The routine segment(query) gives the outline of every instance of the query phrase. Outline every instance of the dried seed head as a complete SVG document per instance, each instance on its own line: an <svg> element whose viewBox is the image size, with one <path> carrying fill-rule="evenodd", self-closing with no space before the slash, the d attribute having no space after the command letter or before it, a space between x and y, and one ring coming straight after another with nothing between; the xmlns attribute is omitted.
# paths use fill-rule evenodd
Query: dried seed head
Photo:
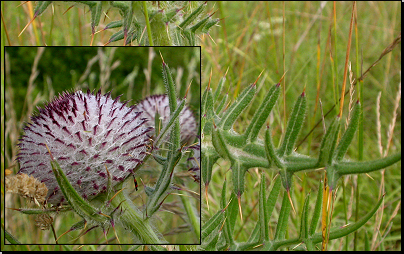
<svg viewBox="0 0 404 254"><path fill-rule="evenodd" d="M38 214L35 219L35 225L41 229L42 230L49 230L51 225L53 222L53 218L48 214Z"/></svg>
<svg viewBox="0 0 404 254"><path fill-rule="evenodd" d="M58 204L66 202L53 173L50 163L50 156L46 146L47 145L72 185L81 196L86 199L91 199L100 193L106 191L108 181L105 166L106 164L112 178L113 185L123 181L146 156L146 147L148 140L148 133L153 128L145 125L146 119L141 118L141 113L134 110L134 106L128 108L125 103L119 102L119 96L113 100L110 96L110 92L102 96L100 91L96 93L78 91L71 93L64 92L40 110L39 113L31 118L32 122L24 128L25 133L19 144L20 150L17 159L20 164L20 173L32 175L46 185L49 190L47 197L49 203Z"/></svg>
<svg viewBox="0 0 404 254"><path fill-rule="evenodd" d="M139 102L135 107L135 111L143 112L142 116L149 120L145 123L150 127L154 127L155 123L155 115L157 110L162 120L163 127L170 119L170 113L169 100L167 95L152 95ZM179 116L180 127L181 133L180 132L181 139L181 143L186 143L191 144L197 136L196 127L196 122L192 112L187 106L184 106ZM168 140L169 135L165 136Z"/></svg>
<svg viewBox="0 0 404 254"><path fill-rule="evenodd" d="M29 176L25 174L21 173L16 175L10 176L5 177L6 189L7 192L15 193L25 198L28 198L34 201L35 200L41 204L45 203L45 198L48 192L48 190L45 184L40 182L32 176Z"/></svg>

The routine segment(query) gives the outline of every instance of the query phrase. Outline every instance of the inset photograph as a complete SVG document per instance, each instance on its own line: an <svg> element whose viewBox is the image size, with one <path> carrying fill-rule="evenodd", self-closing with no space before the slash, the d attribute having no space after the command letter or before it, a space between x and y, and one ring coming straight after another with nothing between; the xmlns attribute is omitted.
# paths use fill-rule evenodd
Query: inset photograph
<svg viewBox="0 0 404 254"><path fill-rule="evenodd" d="M5 201L2 205L3 217L8 240L6 244L95 244L99 245L114 244L121 245L121 249L129 250L135 247L123 245L200 244L200 84L201 70L200 47L5 47L5 130L4 143L5 183Z"/></svg>

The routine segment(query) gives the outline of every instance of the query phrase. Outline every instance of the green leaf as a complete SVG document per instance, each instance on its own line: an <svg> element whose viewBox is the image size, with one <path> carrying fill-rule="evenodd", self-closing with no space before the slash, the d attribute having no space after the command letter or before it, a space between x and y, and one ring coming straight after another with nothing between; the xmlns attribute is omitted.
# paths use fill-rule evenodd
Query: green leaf
<svg viewBox="0 0 404 254"><path fill-rule="evenodd" d="M272 139L270 126L268 124L265 134L265 147L266 155L268 159L268 161L274 161L275 165L278 167L276 168L281 168L284 166L283 164L278 157L273 144Z"/></svg>
<svg viewBox="0 0 404 254"><path fill-rule="evenodd" d="M218 18L216 19L212 19L208 21L202 29L202 33L208 33L209 29L218 23L221 20Z"/></svg>
<svg viewBox="0 0 404 254"><path fill-rule="evenodd" d="M169 102L170 112L174 112L177 107L176 87L175 84L174 80L173 80L171 72L168 66L164 61L163 63L163 77L166 88L167 96L168 94Z"/></svg>
<svg viewBox="0 0 404 254"><path fill-rule="evenodd" d="M224 115L219 125L218 126L224 130L228 130L231 129L238 116L239 116L252 100L256 90L256 86L257 85L253 84L248 87L240 94L235 102L226 110Z"/></svg>
<svg viewBox="0 0 404 254"><path fill-rule="evenodd" d="M206 1L205 3L203 3L191 13L190 14L186 16L185 20L179 25L179 29L183 30L184 29L191 23L196 19L203 10L206 5Z"/></svg>
<svg viewBox="0 0 404 254"><path fill-rule="evenodd" d="M38 1L38 2L34 10L34 18L42 14L52 2L53 1Z"/></svg>
<svg viewBox="0 0 404 254"><path fill-rule="evenodd" d="M5 229L4 230L5 239L11 243L12 244L21 244L14 236Z"/></svg>
<svg viewBox="0 0 404 254"><path fill-rule="evenodd" d="M369 239L367 232L366 230L365 232L365 251L371 251Z"/></svg>
<svg viewBox="0 0 404 254"><path fill-rule="evenodd" d="M91 23L92 31L93 35L95 31L95 27L99 25L100 18L102 13L102 5L101 1L96 1L95 4L90 7L91 17Z"/></svg>
<svg viewBox="0 0 404 254"><path fill-rule="evenodd" d="M340 118L338 115L332 122L328 128L324 137L321 144L319 154L318 162L317 167L323 167L329 164L330 164L333 152L335 148L339 131L340 125Z"/></svg>
<svg viewBox="0 0 404 254"><path fill-rule="evenodd" d="M309 231L308 218L309 210L308 212L309 206L309 199L310 193L306 196L301 217L300 231L299 238L303 240L309 237Z"/></svg>
<svg viewBox="0 0 404 254"><path fill-rule="evenodd" d="M105 30L113 28L122 27L123 23L123 20L119 20L117 21L113 21L107 24L105 28L103 29Z"/></svg>
<svg viewBox="0 0 404 254"><path fill-rule="evenodd" d="M221 157L225 159L229 159L231 161L233 160L233 156L232 156L224 139L219 128L214 128L212 132L212 142L213 146L216 150L216 151Z"/></svg>
<svg viewBox="0 0 404 254"><path fill-rule="evenodd" d="M220 210L207 221L204 224L202 228L201 239L204 239L209 235L218 227L222 224L225 218L224 214L224 210Z"/></svg>
<svg viewBox="0 0 404 254"><path fill-rule="evenodd" d="M385 168L401 160L401 150L400 152L386 157L374 160L369 161L357 162L343 162L337 163L334 165L336 169L336 170L340 175L353 174L363 173L367 173Z"/></svg>
<svg viewBox="0 0 404 254"><path fill-rule="evenodd" d="M251 121L244 134L246 136L247 142L254 142L257 138L259 132L268 117L274 106L280 94L280 83L277 84L271 87L263 101L260 106L256 111Z"/></svg>
<svg viewBox="0 0 404 254"><path fill-rule="evenodd" d="M226 81L226 76L222 77L218 84L218 85L214 94L214 97L213 98L215 102L217 102L219 95L221 92L224 85Z"/></svg>
<svg viewBox="0 0 404 254"><path fill-rule="evenodd" d="M69 181L56 160L51 160L52 169L60 188L69 204L77 214L81 216L84 219L88 221L95 221L102 224L108 223L109 220L107 216L102 215L86 201L81 197L70 183Z"/></svg>
<svg viewBox="0 0 404 254"><path fill-rule="evenodd" d="M234 243L233 233L236 222L238 212L237 207L237 199L233 192L232 194L231 192L230 198L231 200L225 212L226 221L225 221L223 229L223 234L227 244L233 245Z"/></svg>
<svg viewBox="0 0 404 254"><path fill-rule="evenodd" d="M203 147L202 152L202 156L201 169L202 179L206 186L210 183L211 178L212 174L212 169L215 162L219 159L219 155L216 152L214 148L209 146L210 147Z"/></svg>
<svg viewBox="0 0 404 254"><path fill-rule="evenodd" d="M274 240L281 240L285 238L286 230L287 230L287 226L289 219L290 208L291 208L290 202L286 193L284 193L281 209L279 215L277 226L275 234Z"/></svg>
<svg viewBox="0 0 404 254"><path fill-rule="evenodd" d="M176 109L171 115L170 113L170 119L163 127L156 138L155 142L155 146L159 146L162 140L164 140L164 137L167 132L179 118L179 116L181 112L185 105L185 99L181 99L180 103ZM161 119L157 118L157 116L159 116L158 112L156 112L155 125L157 127L159 123L157 122ZM161 127L161 122L159 126Z"/></svg>
<svg viewBox="0 0 404 254"><path fill-rule="evenodd" d="M34 208L20 208L18 209L14 209L12 210L16 210L24 214L31 214L29 215L38 214L54 213L55 211L55 209L39 208L38 209ZM67 207L62 207L57 209L58 212L65 212L71 210L71 208Z"/></svg>
<svg viewBox="0 0 404 254"><path fill-rule="evenodd" d="M334 157L336 161L341 161L346 153L350 144L351 144L352 140L357 129L359 124L359 120L361 108L359 101L358 100L356 104L355 104L349 124L344 134L340 140L336 150L335 149Z"/></svg>
<svg viewBox="0 0 404 254"><path fill-rule="evenodd" d="M381 204L383 199L382 197L377 203L375 207L368 213L355 223L349 225L342 228L340 227L335 227L330 230L329 236L329 240L337 239L345 236L357 230L361 227L374 215ZM314 244L318 243L322 241L322 237L321 233L317 233L312 237L313 241Z"/></svg>
<svg viewBox="0 0 404 254"><path fill-rule="evenodd" d="M191 32L195 33L199 30L202 30L199 28L202 28L207 22L210 18L210 15L208 15L208 16L201 20L197 23L194 25L190 27Z"/></svg>
<svg viewBox="0 0 404 254"><path fill-rule="evenodd" d="M117 32L111 36L108 42L109 43L121 40L124 38L124 34L123 30L121 30Z"/></svg>
<svg viewBox="0 0 404 254"><path fill-rule="evenodd" d="M247 169L237 160L235 160L233 164L232 162L231 168L232 172L233 190L234 194L238 196L236 197L240 197L243 194L245 186L244 187L245 175Z"/></svg>
<svg viewBox="0 0 404 254"><path fill-rule="evenodd" d="M318 192L316 200L316 202L312 218L310 226L309 233L310 236L314 234L316 230L320 217L322 205L323 193L323 182L321 181L320 180L319 185Z"/></svg>
<svg viewBox="0 0 404 254"><path fill-rule="evenodd" d="M277 152L280 157L291 154L293 150L296 140L300 131L303 126L303 124L306 112L306 97L304 91L298 98L295 104L292 112L289 118L287 126L283 140L280 147Z"/></svg>
<svg viewBox="0 0 404 254"><path fill-rule="evenodd" d="M269 240L269 220L268 213L266 212L267 204L266 206L266 201L265 188L266 190L265 175L261 173L261 179L259 197L259 218L258 222L260 226L260 241Z"/></svg>
<svg viewBox="0 0 404 254"><path fill-rule="evenodd" d="M220 116L225 105L225 104L228 100L228 95L227 93L223 99L222 99L220 103L217 107L215 113L216 111L216 114Z"/></svg>

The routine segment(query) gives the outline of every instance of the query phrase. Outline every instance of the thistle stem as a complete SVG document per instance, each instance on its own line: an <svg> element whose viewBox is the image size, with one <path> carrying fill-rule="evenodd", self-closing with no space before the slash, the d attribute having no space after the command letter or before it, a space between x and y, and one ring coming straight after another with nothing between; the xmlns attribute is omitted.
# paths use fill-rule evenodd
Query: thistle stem
<svg viewBox="0 0 404 254"><path fill-rule="evenodd" d="M119 222L140 240L140 243L145 244L161 244L167 241L160 239L153 229L149 219L143 219L143 216L129 198L125 190L120 192L119 192L111 202L112 206L117 207L121 202L121 208L123 213L119 215ZM129 184L127 180L124 184L125 185Z"/></svg>

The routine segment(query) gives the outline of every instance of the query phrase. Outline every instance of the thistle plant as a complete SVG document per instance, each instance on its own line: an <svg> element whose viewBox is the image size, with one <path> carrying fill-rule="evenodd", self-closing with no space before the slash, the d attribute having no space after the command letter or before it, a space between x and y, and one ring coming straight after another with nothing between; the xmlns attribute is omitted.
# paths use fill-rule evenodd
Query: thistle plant
<svg viewBox="0 0 404 254"><path fill-rule="evenodd" d="M169 194L178 190L173 181L173 172L183 156L189 158L188 152L195 155L193 151L199 145L193 144L187 148L186 144L196 139L196 119L185 104L186 98L177 99L175 85L169 67L163 61L163 72L167 94L149 97L135 105L128 107L128 101L119 102L120 95L113 99L110 92L102 95L101 90L90 92L74 91L61 94L38 111L24 129L24 134L18 145L20 149L17 159L20 165L20 169L17 175L8 177L6 183L8 191L17 193L34 201L41 208L17 208L16 210L26 214L37 215L37 225L44 229L49 229L56 213L73 211L83 219L74 225L65 233L82 228L84 234L95 228L101 228L105 236L110 229L114 230L118 243L119 238L115 230L116 226L132 235L132 243L145 244L168 243L154 227L151 218L160 208ZM128 194L129 182L151 157L155 158L162 168L156 186L144 186L147 197L145 209L140 209L132 201ZM146 106L148 101L159 100L156 107ZM192 226L199 230L199 225L194 221ZM8 239L13 239L8 233Z"/></svg>
<svg viewBox="0 0 404 254"><path fill-rule="evenodd" d="M118 11L121 19L112 21L105 26L102 31L113 29L120 29L116 31L104 45L117 41L124 40L124 45L133 43L139 45L157 45L161 46L178 45L188 45L193 46L198 44L198 36L207 32L220 21L212 18L213 13L206 13L206 2L174 2L120 1L68 1L75 4L84 6L89 9L91 16L91 32L92 36L91 43L92 44L96 30L99 25L102 18L110 9ZM35 8L33 18L27 25L28 26L34 19L42 14L52 5L52 1L38 1Z"/></svg>
<svg viewBox="0 0 404 254"><path fill-rule="evenodd" d="M365 216L356 222L345 227L327 228L324 220L330 209L327 204L331 194L337 187L338 180L344 175L367 173L385 168L401 160L401 152L382 158L369 161L352 162L344 158L350 144L358 127L361 105L358 99L353 107L351 118L345 131L340 134L341 124L341 116L337 115L327 129L321 143L317 157L304 155L295 151L295 144L304 121L307 109L306 94L304 90L297 98L290 115L285 132L278 147L273 143L272 138L271 126L267 120L279 97L281 88L280 83L271 86L265 97L252 117L244 132L238 134L234 129L234 124L242 112L246 109L253 99L256 92L256 81L243 90L232 104L227 103L227 96L221 99L221 90L227 78L223 76L214 92L209 85L204 92L202 99L202 179L207 193L212 177L212 167L221 158L230 163L232 189L230 200L226 198L227 181L224 182L220 203L221 210L205 221L202 233L203 244L200 248L208 250L245 250L259 248L263 250L276 250L284 246L303 244L307 250L316 250L316 244L322 242L324 250L327 241L345 236L355 231L366 223L380 206L382 199L377 202L374 208ZM245 175L248 169L259 167L265 170L274 170L278 172L278 176L273 185L272 190L268 193L264 174L261 175L261 181L259 187L259 219L247 242L236 242L234 234L234 229L237 216L242 214L240 203L245 189ZM326 172L326 181L319 184L315 208L309 223L309 195L305 200L301 217L300 229L298 238L285 239L291 209L295 210L291 198L294 174L301 171L312 171L324 168ZM274 236L270 239L269 220L280 192L281 184L285 190ZM322 232L316 233L319 217L323 208L322 225ZM265 127L264 139L259 139L259 131Z"/></svg>

